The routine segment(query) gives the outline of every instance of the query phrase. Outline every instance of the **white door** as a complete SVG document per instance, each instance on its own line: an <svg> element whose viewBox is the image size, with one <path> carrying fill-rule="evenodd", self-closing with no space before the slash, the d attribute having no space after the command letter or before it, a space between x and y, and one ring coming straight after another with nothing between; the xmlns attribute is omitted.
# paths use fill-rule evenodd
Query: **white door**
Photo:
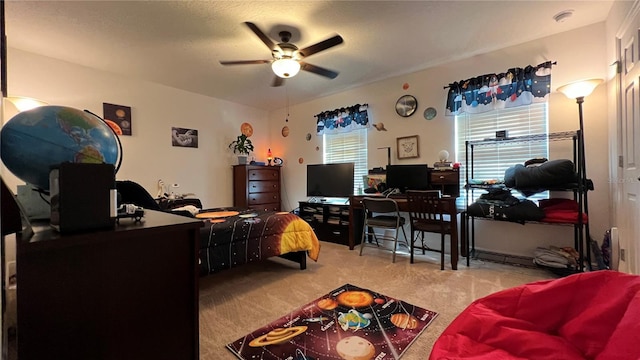
<svg viewBox="0 0 640 360"><path fill-rule="evenodd" d="M620 108L618 127L618 141L620 154L622 158L619 176L618 220L619 238L619 270L637 274L640 269L639 265L640 257L640 68L639 49L640 43L638 38L640 26L640 12L635 11L632 20L623 22L628 25L618 33L617 43L619 51L620 67L620 96L619 100ZM638 10L637 1L633 8ZM614 248L612 253L617 252Z"/></svg>

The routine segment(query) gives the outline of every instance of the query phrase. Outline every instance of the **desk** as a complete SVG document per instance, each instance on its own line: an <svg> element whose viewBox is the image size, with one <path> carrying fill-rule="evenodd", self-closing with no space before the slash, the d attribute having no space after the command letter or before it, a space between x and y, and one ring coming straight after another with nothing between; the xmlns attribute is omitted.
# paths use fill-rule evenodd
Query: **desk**
<svg viewBox="0 0 640 360"><path fill-rule="evenodd" d="M450 240L451 254L451 266L453 270L457 270L457 264L459 255L458 238L458 227L457 214L462 213L460 231L463 241L463 252L465 248L464 241L466 237L466 223L464 220L465 207L458 203L458 198L454 197L443 197L442 199L446 207L445 209L451 217L452 227L452 235ZM362 206L362 199L366 197L381 197L381 195L372 194L370 195L353 195L349 197L349 247L352 251L356 244L356 239L360 239L362 232L363 223ZM404 195L393 195L390 197L397 201L400 212L408 212L408 203ZM469 255L464 252L463 255Z"/></svg>

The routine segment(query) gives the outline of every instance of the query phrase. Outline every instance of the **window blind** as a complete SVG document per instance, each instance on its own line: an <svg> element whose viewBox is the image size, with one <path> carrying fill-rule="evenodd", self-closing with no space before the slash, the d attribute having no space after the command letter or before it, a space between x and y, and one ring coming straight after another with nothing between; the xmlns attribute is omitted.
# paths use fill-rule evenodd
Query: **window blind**
<svg viewBox="0 0 640 360"><path fill-rule="evenodd" d="M368 174L367 152L367 129L359 129L344 133L323 134L323 163L327 164L332 163L354 162L354 169L353 194L357 194L357 188L363 186L363 176Z"/></svg>
<svg viewBox="0 0 640 360"><path fill-rule="evenodd" d="M496 131L504 130L508 131L507 137L515 137L548 133L548 103L544 102L519 107L500 109L479 114L465 113L455 117L456 139L457 137L456 150L457 162L461 163L461 177L465 174L467 164L465 163L466 149L465 142L496 138ZM474 166L473 178L477 180L487 180L494 179L503 181L505 170L517 164L522 164L529 159L541 157L549 158L549 145L547 140L537 141L499 144L495 143L488 145L474 146L473 159ZM548 191L531 196L527 199L534 200L548 198ZM485 191L474 191L470 202L474 202ZM461 196L466 196L465 182L461 180ZM514 191L514 196L520 194Z"/></svg>

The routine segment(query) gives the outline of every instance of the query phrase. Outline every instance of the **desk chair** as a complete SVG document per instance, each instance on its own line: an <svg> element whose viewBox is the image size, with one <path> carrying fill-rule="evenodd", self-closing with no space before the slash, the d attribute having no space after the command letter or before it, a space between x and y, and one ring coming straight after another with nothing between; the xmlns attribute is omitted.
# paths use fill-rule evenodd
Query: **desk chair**
<svg viewBox="0 0 640 360"><path fill-rule="evenodd" d="M398 229L401 229L404 235L405 243L408 241L403 226L405 223L405 218L400 215L398 205L395 200L388 198L364 198L362 202L364 213L364 221L360 252L361 257L367 236L372 235L375 241L377 246L379 246L378 240L378 236L375 232L375 229L381 229L386 230L391 229L395 230L393 238L385 234L379 237L382 240L393 240L393 251L392 262L395 262L398 237Z"/></svg>
<svg viewBox="0 0 640 360"><path fill-rule="evenodd" d="M423 191L409 190L406 193L410 217L411 235L411 242L410 246L411 250L410 263L413 263L415 243L419 238L413 234L418 233L421 241L421 248L424 255L426 250L441 253L441 270L444 270L445 235L452 236L452 228L450 220L445 220L441 200L441 194L439 190L427 190ZM439 250L430 248L424 244L424 233L439 233L441 236L441 246Z"/></svg>
<svg viewBox="0 0 640 360"><path fill-rule="evenodd" d="M162 206L149 194L147 190L138 183L128 180L118 180L116 183L116 187L118 194L118 204L133 204L142 207L146 209L166 212L189 217L194 217L189 211L183 210L173 210L171 206L167 205ZM198 199L194 199L193 205L199 208L203 207ZM185 205L181 204L174 207L180 207Z"/></svg>

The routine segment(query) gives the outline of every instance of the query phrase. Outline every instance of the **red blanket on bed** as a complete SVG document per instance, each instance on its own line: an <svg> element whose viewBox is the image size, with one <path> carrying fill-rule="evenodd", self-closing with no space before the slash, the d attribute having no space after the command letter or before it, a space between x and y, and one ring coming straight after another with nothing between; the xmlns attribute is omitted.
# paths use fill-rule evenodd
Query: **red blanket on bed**
<svg viewBox="0 0 640 360"><path fill-rule="evenodd" d="M556 280L541 281L502 291L475 301L454 320L435 343L429 359L534 359L538 360L603 359L640 359L640 277L612 271L605 270L579 274Z"/></svg>

